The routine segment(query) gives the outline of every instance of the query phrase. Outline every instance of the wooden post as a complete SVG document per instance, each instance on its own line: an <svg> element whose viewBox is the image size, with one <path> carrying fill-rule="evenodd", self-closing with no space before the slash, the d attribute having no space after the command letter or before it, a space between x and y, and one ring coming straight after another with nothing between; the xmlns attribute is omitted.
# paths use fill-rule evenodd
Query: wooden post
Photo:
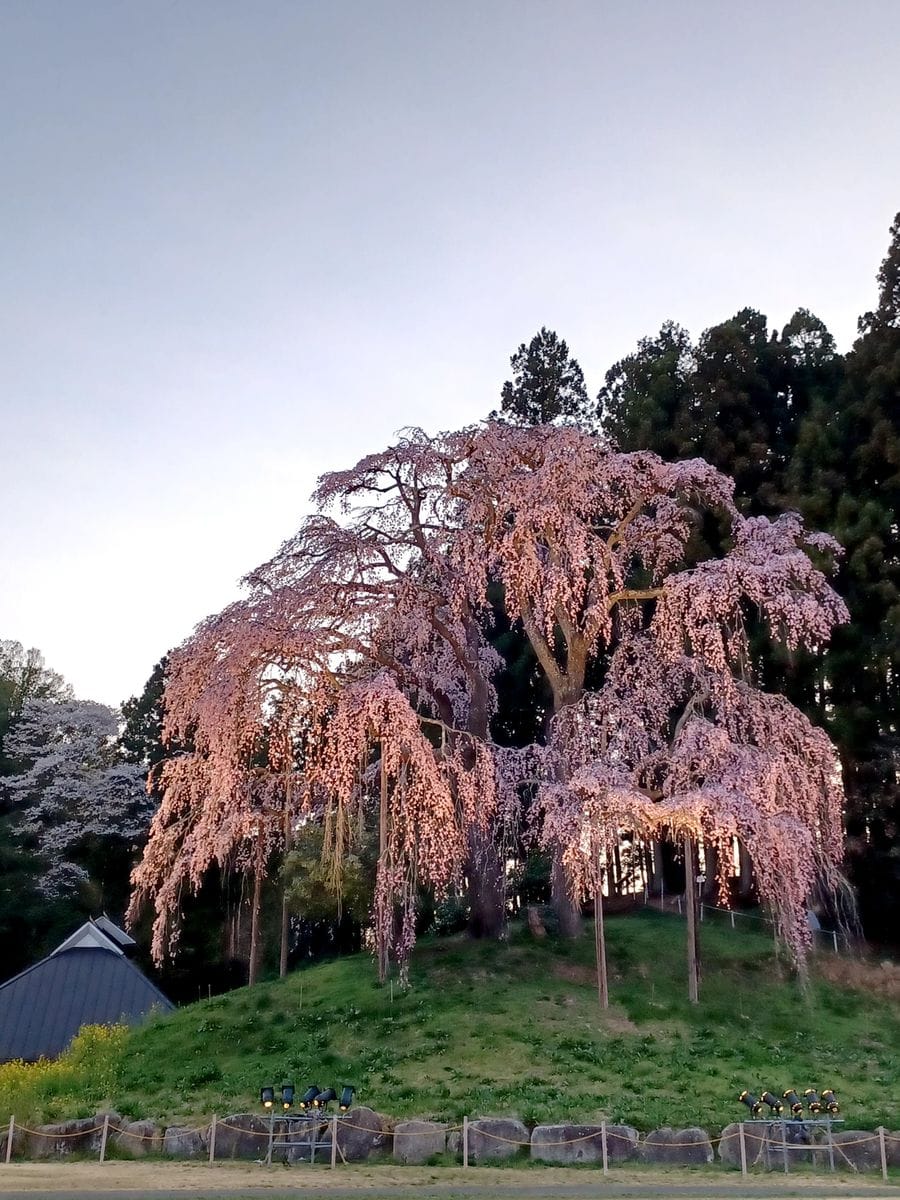
<svg viewBox="0 0 900 1200"><path fill-rule="evenodd" d="M595 951L599 1005L601 1009L608 1009L609 1005L607 964L605 950L605 936L602 893L598 884L594 894Z"/></svg>
<svg viewBox="0 0 900 1200"><path fill-rule="evenodd" d="M257 860L254 865L254 873L251 918L250 949L248 972L248 985L253 986L258 980L261 957L261 931L260 920L262 881L262 866Z"/></svg>
<svg viewBox="0 0 900 1200"><path fill-rule="evenodd" d="M735 917L734 910L730 910L730 918L731 928L734 929L735 927Z"/></svg>
<svg viewBox="0 0 900 1200"><path fill-rule="evenodd" d="M879 1126L877 1131L878 1133L881 1164L882 1175L883 1181L887 1182L888 1177L887 1168L886 1143L885 1138L885 1127Z"/></svg>
<svg viewBox="0 0 900 1200"><path fill-rule="evenodd" d="M273 1154L274 1140L274 1109L270 1111L269 1132L267 1151L265 1160L266 1166L271 1167Z"/></svg>
<svg viewBox="0 0 900 1200"><path fill-rule="evenodd" d="M290 927L290 918L289 907L286 892L283 891L282 895L279 962L279 977L283 978L287 976ZM291 816L290 808L291 802L291 792L290 775L286 773L283 824L284 851L285 857L291 851L293 844Z"/></svg>
<svg viewBox="0 0 900 1200"><path fill-rule="evenodd" d="M742 1177L746 1178L748 1173L747 1168L747 1160L744 1122L739 1122L739 1135L740 1155L741 1171Z"/></svg>
<svg viewBox="0 0 900 1200"><path fill-rule="evenodd" d="M216 1137L217 1131L217 1116L213 1114L210 1128L209 1143L209 1156L208 1158L209 1164L213 1164L215 1160Z"/></svg>
<svg viewBox="0 0 900 1200"><path fill-rule="evenodd" d="M11 1115L8 1129L6 1150L5 1157L5 1162L8 1166L11 1160L13 1146L15 1127L15 1116Z"/></svg>
<svg viewBox="0 0 900 1200"><path fill-rule="evenodd" d="M605 1119L601 1123L601 1138L602 1160L602 1169L604 1176L609 1174L608 1159L607 1126Z"/></svg>
<svg viewBox="0 0 900 1200"><path fill-rule="evenodd" d="M381 752L380 778L379 821L379 843L378 870L379 874L387 868L388 846L388 821L389 809L388 780L383 746ZM388 947L383 944L383 937L379 934L378 955L378 974L379 982L383 983L387 979L389 967ZM393 1003L393 986L391 986L391 1000Z"/></svg>
<svg viewBox="0 0 900 1200"><path fill-rule="evenodd" d="M832 1120L829 1118L826 1125L828 1142L829 1161L831 1173L836 1171L835 1162Z"/></svg>
<svg viewBox="0 0 900 1200"><path fill-rule="evenodd" d="M468 1116L466 1115L463 1119L462 1141L463 1161L463 1168L468 1168Z"/></svg>
<svg viewBox="0 0 900 1200"><path fill-rule="evenodd" d="M104 1117L100 1143L99 1158L99 1162L103 1163L105 1159L109 1127L109 1114L105 1114Z"/></svg>
<svg viewBox="0 0 900 1200"><path fill-rule="evenodd" d="M331 1145L331 1156L330 1165L331 1169L336 1169L337 1153L338 1121L338 1116L335 1112L332 1116Z"/></svg>
<svg viewBox="0 0 900 1200"><path fill-rule="evenodd" d="M782 1120L781 1124L782 1136L782 1148L784 1171L786 1175L789 1171L789 1159L786 1122Z"/></svg>
<svg viewBox="0 0 900 1200"><path fill-rule="evenodd" d="M689 1001L694 1004L699 1003L699 965L697 919L697 899L695 891L695 879L693 846L689 835L683 838L683 847L685 870L685 893L687 913L688 975L688 989Z"/></svg>

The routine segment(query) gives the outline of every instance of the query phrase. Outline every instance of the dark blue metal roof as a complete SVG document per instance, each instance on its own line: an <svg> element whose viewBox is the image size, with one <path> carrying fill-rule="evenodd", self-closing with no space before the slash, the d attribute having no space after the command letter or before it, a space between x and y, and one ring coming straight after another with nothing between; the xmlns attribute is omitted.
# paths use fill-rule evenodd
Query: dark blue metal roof
<svg viewBox="0 0 900 1200"><path fill-rule="evenodd" d="M54 953L0 986L0 1062L12 1059L36 1060L40 1057L52 1058L62 1052L83 1025L121 1023L132 1025L139 1023L154 1010L169 1011L175 1006L121 953L96 947L77 947Z"/></svg>

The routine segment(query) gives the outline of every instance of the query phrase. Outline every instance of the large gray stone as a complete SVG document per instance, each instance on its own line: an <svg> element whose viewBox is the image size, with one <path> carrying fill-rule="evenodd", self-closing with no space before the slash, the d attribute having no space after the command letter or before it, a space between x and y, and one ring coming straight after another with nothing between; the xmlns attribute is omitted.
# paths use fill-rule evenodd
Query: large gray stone
<svg viewBox="0 0 900 1200"><path fill-rule="evenodd" d="M265 1158L268 1148L270 1123L268 1119L257 1114L242 1113L228 1116L217 1121L215 1143L215 1159L243 1159L254 1161Z"/></svg>
<svg viewBox="0 0 900 1200"><path fill-rule="evenodd" d="M163 1137L162 1128L154 1121L145 1119L131 1122L121 1122L112 1140L116 1146L136 1158L143 1157L149 1154L156 1155L162 1153Z"/></svg>
<svg viewBox="0 0 900 1200"><path fill-rule="evenodd" d="M330 1153L329 1121L314 1109L314 1115L308 1115L304 1120L276 1121L276 1137L273 1149L273 1160L291 1163L317 1161L323 1161Z"/></svg>
<svg viewBox="0 0 900 1200"><path fill-rule="evenodd" d="M447 1136L446 1125L430 1121L408 1120L397 1124L394 1129L393 1146L393 1157L395 1161L407 1164L420 1164L429 1160L432 1156L445 1153Z"/></svg>
<svg viewBox="0 0 900 1200"><path fill-rule="evenodd" d="M110 1129L114 1129L122 1117L113 1112L87 1118L70 1120L59 1123L42 1125L27 1137L26 1146L28 1155L34 1158L67 1157L74 1152L99 1153L105 1116L109 1116Z"/></svg>
<svg viewBox="0 0 900 1200"><path fill-rule="evenodd" d="M740 1122L728 1124L722 1131L719 1142L719 1157L725 1163L740 1167L741 1163L740 1146ZM744 1123L745 1152L748 1167L754 1165L761 1159L766 1139L766 1127L759 1124Z"/></svg>
<svg viewBox="0 0 900 1200"><path fill-rule="evenodd" d="M346 1161L364 1161L373 1154L387 1151L391 1148L392 1136L392 1123L389 1118L365 1106L359 1106L348 1111L337 1123L337 1146ZM330 1150L331 1127L329 1126L325 1139Z"/></svg>
<svg viewBox="0 0 900 1200"><path fill-rule="evenodd" d="M640 1154L644 1161L654 1163L670 1163L691 1165L712 1163L714 1159L714 1152L708 1133L699 1127L676 1130L670 1127L662 1127L648 1134L640 1143Z"/></svg>
<svg viewBox="0 0 900 1200"><path fill-rule="evenodd" d="M468 1122L468 1150L469 1160L475 1162L503 1160L514 1157L528 1147L530 1143L529 1132L522 1122L513 1118L482 1118Z"/></svg>
<svg viewBox="0 0 900 1200"><path fill-rule="evenodd" d="M885 1130L885 1139L886 1159L889 1166L900 1167L900 1131L889 1131Z"/></svg>
<svg viewBox="0 0 900 1200"><path fill-rule="evenodd" d="M835 1166L839 1169L844 1168L862 1171L881 1169L880 1141L876 1132L869 1131L841 1130L832 1132Z"/></svg>
<svg viewBox="0 0 900 1200"><path fill-rule="evenodd" d="M163 1138L163 1152L172 1157L191 1159L204 1157L208 1152L208 1128L199 1129L177 1126L169 1126L165 1131Z"/></svg>
<svg viewBox="0 0 900 1200"><path fill-rule="evenodd" d="M531 1135L531 1158L541 1161L558 1163L602 1163L602 1125L537 1125ZM634 1128L622 1125L606 1125L607 1161L621 1161L636 1158L638 1150L638 1134Z"/></svg>
<svg viewBox="0 0 900 1200"><path fill-rule="evenodd" d="M809 1130L801 1120L773 1121L766 1126L766 1136L762 1151L761 1162L769 1170L783 1170L786 1158L789 1170L796 1165L812 1162L812 1154L810 1150L811 1136Z"/></svg>

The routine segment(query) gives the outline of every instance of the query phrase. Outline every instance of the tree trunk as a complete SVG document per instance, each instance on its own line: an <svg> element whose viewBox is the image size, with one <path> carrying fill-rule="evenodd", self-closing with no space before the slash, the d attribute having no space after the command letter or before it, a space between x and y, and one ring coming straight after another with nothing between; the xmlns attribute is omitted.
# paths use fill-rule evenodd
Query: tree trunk
<svg viewBox="0 0 900 1200"><path fill-rule="evenodd" d="M559 922L559 933L561 937L573 939L581 935L582 923L579 908L574 904L569 893L561 850L554 849L551 878L551 890L553 906Z"/></svg>
<svg viewBox="0 0 900 1200"><path fill-rule="evenodd" d="M740 869L738 885L738 894L741 900L745 902L751 899L755 890L755 877L751 859L742 842L739 842L739 855Z"/></svg>
<svg viewBox="0 0 900 1200"><path fill-rule="evenodd" d="M252 903L248 983L251 987L258 981L261 956L261 939L260 916L261 907L262 875L261 870L258 865L254 875L254 883Z"/></svg>
<svg viewBox="0 0 900 1200"><path fill-rule="evenodd" d="M500 852L487 830L473 828L468 831L468 856L465 871L468 881L468 897L470 909L468 924L469 935L475 938L497 939L502 936L506 923L504 866Z"/></svg>
<svg viewBox="0 0 900 1200"><path fill-rule="evenodd" d="M719 895L718 883L719 863L719 847L705 842L704 849L705 871L705 879L702 890L702 899L709 904L717 904Z"/></svg>
<svg viewBox="0 0 900 1200"><path fill-rule="evenodd" d="M697 911L697 898L694 859L694 847L691 839L686 836L683 841L685 872L685 891L687 922L688 978L688 993L690 1002L695 1004L699 1002L700 965Z"/></svg>

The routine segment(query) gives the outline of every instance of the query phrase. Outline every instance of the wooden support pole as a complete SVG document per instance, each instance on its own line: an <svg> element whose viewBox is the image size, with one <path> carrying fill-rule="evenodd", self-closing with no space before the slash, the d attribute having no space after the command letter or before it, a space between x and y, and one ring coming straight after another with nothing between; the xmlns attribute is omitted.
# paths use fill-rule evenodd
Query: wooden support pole
<svg viewBox="0 0 900 1200"><path fill-rule="evenodd" d="M744 1122L739 1122L739 1135L740 1155L741 1171L742 1177L746 1178L748 1173L747 1166L747 1159L745 1133L745 1129Z"/></svg>
<svg viewBox="0 0 900 1200"><path fill-rule="evenodd" d="M102 1128L99 1155L99 1162L103 1163L105 1159L107 1144L109 1129L109 1114L105 1114Z"/></svg>
<svg viewBox="0 0 900 1200"><path fill-rule="evenodd" d="M609 1172L608 1157L607 1124L604 1119L601 1124L601 1138L602 1160L602 1170L604 1175L608 1175Z"/></svg>
<svg viewBox="0 0 900 1200"><path fill-rule="evenodd" d="M209 1142L209 1154L208 1158L209 1164L213 1164L215 1160L216 1139L217 1131L217 1116L213 1114L210 1127Z"/></svg>
<svg viewBox="0 0 900 1200"><path fill-rule="evenodd" d="M597 973L598 996L600 1009L608 1009L609 1005L607 963L605 949L605 935L602 893L599 884L594 894L595 953Z"/></svg>
<svg viewBox="0 0 900 1200"><path fill-rule="evenodd" d="M331 1143L331 1153L330 1166L332 1170L336 1168L337 1157L338 1121L338 1116L335 1112L332 1116Z"/></svg>
<svg viewBox="0 0 900 1200"><path fill-rule="evenodd" d="M888 1177L887 1168L886 1142L885 1137L885 1127L879 1126L877 1132L878 1132L881 1167L883 1181L887 1182Z"/></svg>
<svg viewBox="0 0 900 1200"><path fill-rule="evenodd" d="M688 993L690 1002L694 1004L699 1003L699 965L697 919L697 898L695 890L695 878L693 845L689 835L683 838L683 847L685 870L685 893L687 916Z"/></svg>
<svg viewBox="0 0 900 1200"><path fill-rule="evenodd" d="M6 1150L5 1157L5 1162L8 1166L11 1160L13 1146L15 1127L15 1116L11 1115L8 1129Z"/></svg>
<svg viewBox="0 0 900 1200"><path fill-rule="evenodd" d="M468 1168L468 1116L464 1116L463 1120L462 1141L463 1163L462 1161L463 1168Z"/></svg>

